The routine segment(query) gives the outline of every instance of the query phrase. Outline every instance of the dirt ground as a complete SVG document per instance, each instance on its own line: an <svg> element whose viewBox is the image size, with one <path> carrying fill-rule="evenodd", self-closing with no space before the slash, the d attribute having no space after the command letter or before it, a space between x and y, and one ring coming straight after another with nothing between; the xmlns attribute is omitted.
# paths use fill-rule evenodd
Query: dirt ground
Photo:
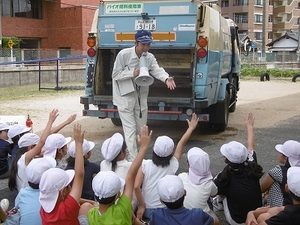
<svg viewBox="0 0 300 225"><path fill-rule="evenodd" d="M248 112L252 111L255 116L255 128L275 127L283 121L299 115L300 109L300 82L292 84L291 80L273 80L266 82L261 82L257 80L241 80L240 85L240 90L238 94L237 110L233 113L230 113L228 126L225 132L213 136L207 135L194 135L192 139L192 143L198 142L201 138L201 145L210 151L212 166L217 172L223 166L219 164L219 151L216 147L207 146L211 140L217 142L219 138L226 140L236 135L244 130L242 122L245 116ZM25 116L29 114L33 122L33 132L40 134L47 122L49 113L54 108L58 109L60 114L54 125L56 125L67 119L71 114L77 114L76 122L80 123L86 131L85 138L94 142L99 148L104 140L116 132L122 132L122 128L114 126L109 119L99 119L95 117L82 117L82 111L83 107L80 103L80 96L85 94L83 90L75 90L69 94L63 91L59 98L50 95L46 98L38 98L19 101L11 101L1 102L0 113L1 116L21 115ZM177 141L182 133L178 131L157 125L154 130L156 134L167 131L170 136ZM0 186L1 194L10 200L13 206L14 193L7 190L7 180L0 180ZM72 125L68 125L60 132L65 136L72 136ZM263 158L268 151L265 149L265 153L260 151L261 160L270 161L270 164L275 165L270 156ZM222 212L217 212L221 225L228 225ZM98 162L100 158L100 151L94 150L92 161ZM185 169L185 165L180 166ZM273 146L270 152L273 152ZM214 148L218 150L213 152ZM260 144L265 142L260 141Z"/></svg>
<svg viewBox="0 0 300 225"><path fill-rule="evenodd" d="M83 117L82 112L83 106L79 103L80 96L85 94L83 90L75 90L70 94L64 94L63 97L56 97L50 96L46 99L31 99L19 101L18 100L3 102L1 104L0 115L4 116L19 115L30 115L33 122L33 131L37 133L41 132L46 124L48 117L50 111L55 108L59 110L59 116L55 122L56 125L63 121L73 114L77 114L77 118L76 121L80 122L85 130L87 131L86 138L92 140L97 140L100 135L108 136L115 131L120 131L120 127L116 127L111 123L110 119L99 119L95 117ZM299 114L300 108L300 104L287 96L300 93L300 83L294 83L289 80L280 80L264 82L253 80L242 80L240 83L240 90L238 94L238 98L237 107L246 104L251 106L244 109L247 110L251 109L256 117L256 127L269 127L273 126L283 118L287 119ZM230 113L229 126L240 125L240 122L247 113L239 111L239 113ZM72 133L72 125L68 125L62 130L62 134L70 136ZM278 103L274 104L274 101L269 101L269 100L278 98Z"/></svg>

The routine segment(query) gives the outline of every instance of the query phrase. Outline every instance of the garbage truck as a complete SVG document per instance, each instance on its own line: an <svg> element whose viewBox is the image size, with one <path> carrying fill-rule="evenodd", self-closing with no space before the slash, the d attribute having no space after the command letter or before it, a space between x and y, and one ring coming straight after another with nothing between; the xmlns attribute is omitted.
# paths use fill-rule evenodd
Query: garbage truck
<svg viewBox="0 0 300 225"><path fill-rule="evenodd" d="M85 94L80 97L80 102L83 106L82 115L103 118L110 118L113 124L121 125L120 119L117 108L112 103L112 71L116 55L121 49L134 46L136 31L142 29L151 31L153 40L149 51L155 56L159 65L175 79L176 89L171 91L160 81L156 80L149 86L148 105L148 120L186 121L194 112L199 116L199 121L208 123L211 128L217 131L224 131L228 123L229 112L234 112L236 108L237 96L239 89L239 81L241 64L237 25L230 19L226 19L221 15L219 6L213 3L189 0L172 1L168 0L139 0L128 1L106 0L100 2L99 7L96 11L90 31L87 35L87 55L86 68L84 76L85 88Z"/></svg>

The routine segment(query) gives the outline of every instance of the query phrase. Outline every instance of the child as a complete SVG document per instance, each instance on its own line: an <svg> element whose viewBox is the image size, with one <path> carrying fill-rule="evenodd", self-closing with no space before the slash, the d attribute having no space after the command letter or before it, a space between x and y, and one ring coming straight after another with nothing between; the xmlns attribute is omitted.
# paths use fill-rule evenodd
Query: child
<svg viewBox="0 0 300 225"><path fill-rule="evenodd" d="M36 134L30 133L26 133L20 138L18 143L20 148L12 164L9 177L9 181L8 185L11 190L17 189L19 192L21 188L28 186L28 182L25 173L25 168L29 163L36 155L40 154L41 150L44 145L45 141L49 134L53 123L58 115L58 110L52 110L49 115L49 119L45 129L42 134L40 139Z"/></svg>
<svg viewBox="0 0 300 225"><path fill-rule="evenodd" d="M209 215L199 208L188 209L183 206L184 199L186 194L183 183L181 179L175 175L166 175L157 182L157 187L158 193L160 200L167 208L158 208L152 212L150 221L150 225L168 225L172 224L193 225L199 224L204 225L219 224Z"/></svg>
<svg viewBox="0 0 300 225"><path fill-rule="evenodd" d="M94 148L95 144L94 142L85 140L84 138L82 149L83 147L84 168L84 175L83 188L81 198L92 200L94 200L94 193L92 189L92 180L95 175L100 171L100 165L89 161L90 156L91 158L92 151L90 151ZM68 151L69 157L67 160L67 165L66 170L70 169L74 169L75 157L76 152L75 145L75 141L72 141L69 146Z"/></svg>
<svg viewBox="0 0 300 225"><path fill-rule="evenodd" d="M185 172L178 175L178 176L183 182L184 188L187 192L184 202L184 207L189 209L196 208L201 208L202 210L218 220L216 215L210 208L207 201L210 197L215 197L218 191L217 187L213 181L213 178L210 169L210 162L209 155L201 149L197 147L193 147L188 151L187 156L189 172L187 173Z"/></svg>
<svg viewBox="0 0 300 225"><path fill-rule="evenodd" d="M137 213L137 217L140 219L144 218L149 219L154 209L165 207L159 200L158 194L156 186L158 180L166 175L171 175L175 174L178 169L184 146L187 141L196 127L198 123L198 119L195 113L193 112L191 122L187 118L188 128L178 143L173 157L174 143L172 139L166 136L159 136L155 141L153 149L152 160L144 160L141 167L138 172L135 182L135 192L139 203L139 207Z"/></svg>
<svg viewBox="0 0 300 225"><path fill-rule="evenodd" d="M259 208L255 210L248 213L247 218L246 224L249 225L287 225L285 224L292 225L298 225L300 220L300 167L290 167L287 172L287 180L286 191L288 191L291 196L293 203L289 205L281 207L275 207L269 208L267 207Z"/></svg>
<svg viewBox="0 0 300 225"><path fill-rule="evenodd" d="M25 168L26 166L25 161L26 153L33 149L37 144L40 140L39 136L33 133L26 133L20 138L18 143L19 149L12 164L9 177L9 186L10 190L14 190L15 188L19 191L21 190L20 189L28 186L28 182L25 173Z"/></svg>
<svg viewBox="0 0 300 225"><path fill-rule="evenodd" d="M142 224L138 219L133 216L132 211L132 207L131 202L133 193L135 177L148 148L150 141L151 141L152 131L148 132L148 127L144 125L141 129L140 135L138 137L138 142L140 146L140 149L129 170L126 177L126 182L122 196L120 198L120 191L124 184L124 180L120 178L112 171L101 171L94 177L92 185L96 196L99 203L99 207L94 208L90 207L87 216L88 221L89 225L104 224L126 225L137 224ZM116 202L116 198L118 201Z"/></svg>
<svg viewBox="0 0 300 225"><path fill-rule="evenodd" d="M270 207L281 206L292 203L292 200L289 194L285 191L285 187L287 179L286 176L287 170L290 166L290 160L293 165L297 165L300 160L300 143L292 140L287 140L283 145L281 144L276 145L275 148L279 153L279 163L282 165L278 165L271 169L261 183L261 189L262 193L268 192L268 198L267 202ZM297 152L299 156L297 158ZM289 157L287 161L287 156Z"/></svg>
<svg viewBox="0 0 300 225"><path fill-rule="evenodd" d="M10 127L4 122L0 121L0 179L4 179L8 177L11 163L11 157L8 155L11 155L11 150L10 144L8 141L8 131Z"/></svg>
<svg viewBox="0 0 300 225"><path fill-rule="evenodd" d="M127 150L126 144L123 137L120 133L115 133L112 137L105 140L101 148L101 152L104 159L101 163L100 165L101 167L101 171L113 171L121 178L125 179L132 162L127 161L126 156L126 148Z"/></svg>
<svg viewBox="0 0 300 225"><path fill-rule="evenodd" d="M49 156L54 158L57 162L57 168L65 169L67 165L67 164L63 158L67 155L68 146L66 145L71 141L71 137L69 137L65 138L62 134L56 133L49 135L45 143L44 149L45 147L44 156Z"/></svg>
<svg viewBox="0 0 300 225"><path fill-rule="evenodd" d="M19 210L20 214L20 225L24 225L28 224L33 225L38 225L42 224L41 218L39 214L40 208L41 206L39 202L39 184L42 174L47 170L56 166L56 162L52 157L46 157L34 159L28 164L25 170L26 176L28 181L29 187L22 188L18 194L15 200L15 208Z"/></svg>
<svg viewBox="0 0 300 225"><path fill-rule="evenodd" d="M75 163L74 170L69 170L65 171L61 169L57 168L52 168L43 173L41 178L39 187L40 189L40 194L39 199L41 206L40 213L42 220L42 224L46 224L50 225L52 224L75 225L79 225L78 214L79 216L80 205L79 205L82 192L83 181L84 175L84 163L82 146L84 137L84 132L81 131L81 125L75 123L73 130L76 150L75 159ZM72 187L70 187L70 184L73 179Z"/></svg>
<svg viewBox="0 0 300 225"><path fill-rule="evenodd" d="M7 134L8 136L12 141L14 146L13 147L11 153L11 162L13 162L17 153L19 149L18 142L21 136L25 134L26 133L27 133L32 129L29 127L24 126L26 125L17 124L15 125L10 127Z"/></svg>
<svg viewBox="0 0 300 225"><path fill-rule="evenodd" d="M223 170L216 178L215 182L218 188L218 195L221 195L226 198L223 201L224 211L226 219L231 225L240 224L244 223L248 212L261 206L262 202L259 180L263 174L262 167L254 162L248 161L248 149L242 144L236 141L232 141L221 146L220 151L225 158L226 167Z"/></svg>
<svg viewBox="0 0 300 225"><path fill-rule="evenodd" d="M248 154L247 161L257 163L257 158L255 150L255 146L254 129L254 123L255 119L253 114L250 111L244 121L244 126L246 127L247 133L247 146ZM213 207L220 211L224 210L223 209L223 200L224 196L221 196L217 195L216 197L212 199L212 203ZM216 177L219 175L218 173Z"/></svg>

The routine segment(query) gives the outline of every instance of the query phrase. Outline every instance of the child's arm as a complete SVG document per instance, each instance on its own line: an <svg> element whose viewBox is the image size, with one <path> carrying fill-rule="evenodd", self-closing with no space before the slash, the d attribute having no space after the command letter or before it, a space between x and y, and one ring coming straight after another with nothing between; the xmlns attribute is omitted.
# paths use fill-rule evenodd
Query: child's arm
<svg viewBox="0 0 300 225"><path fill-rule="evenodd" d="M247 145L248 150L255 150L254 132L254 123L255 119L252 113L250 112L244 122L244 124L247 130L248 140L248 147Z"/></svg>
<svg viewBox="0 0 300 225"><path fill-rule="evenodd" d="M259 208L258 208L254 210L248 212L246 221L246 225L251 225L258 224L257 218L262 214L267 212L269 209L269 207L261 207Z"/></svg>
<svg viewBox="0 0 300 225"><path fill-rule="evenodd" d="M174 156L179 162L181 159L182 153L185 145L187 141L190 137L193 131L197 126L199 119L195 113L194 114L193 112L191 121L187 120L189 119L186 120L188 124L188 128L178 143L174 154Z"/></svg>
<svg viewBox="0 0 300 225"><path fill-rule="evenodd" d="M139 205L138 209L136 213L138 219L142 219L145 211L146 206L145 205L144 199L141 190L141 185L143 181L144 177L144 175L142 171L142 168L140 167L137 174L135 181L134 187L136 198L137 196L137 200L139 204Z"/></svg>
<svg viewBox="0 0 300 225"><path fill-rule="evenodd" d="M94 206L95 207L99 206L97 205L99 204L95 201L87 199L81 198L80 199L79 205L80 204L81 205L85 203L88 203Z"/></svg>
<svg viewBox="0 0 300 225"><path fill-rule="evenodd" d="M269 189L274 182L274 179L268 174L267 174L260 184L261 192L262 193L264 193L269 190Z"/></svg>
<svg viewBox="0 0 300 225"><path fill-rule="evenodd" d="M140 167L145 155L151 140L152 135L152 131L148 132L148 126L143 126L141 129L140 135L138 135L138 142L140 146L139 152L138 153L136 157L132 163L128 171L126 178L124 190L123 194L127 196L131 199L133 194L134 184L137 172Z"/></svg>
<svg viewBox="0 0 300 225"><path fill-rule="evenodd" d="M40 154L41 150L43 147L48 136L49 136L51 127L52 127L53 123L57 117L58 115L58 111L59 110L55 109L50 112L48 121L46 126L43 132L37 145L27 152L25 156L25 165L28 165L30 162L35 156L36 155Z"/></svg>
<svg viewBox="0 0 300 225"><path fill-rule="evenodd" d="M53 127L50 132L50 134L56 133L58 132L67 125L72 123L76 118L77 114L74 114L72 115L66 120L57 126Z"/></svg>
<svg viewBox="0 0 300 225"><path fill-rule="evenodd" d="M5 221L7 217L7 213L3 210L1 206L0 207L0 223Z"/></svg>
<svg viewBox="0 0 300 225"><path fill-rule="evenodd" d="M81 125L79 124L75 124L73 129L74 135L76 153L75 154L75 164L74 166L75 174L70 194L79 204L80 202L82 192L84 175L84 162L83 151L82 147L84 136L85 131L81 131Z"/></svg>

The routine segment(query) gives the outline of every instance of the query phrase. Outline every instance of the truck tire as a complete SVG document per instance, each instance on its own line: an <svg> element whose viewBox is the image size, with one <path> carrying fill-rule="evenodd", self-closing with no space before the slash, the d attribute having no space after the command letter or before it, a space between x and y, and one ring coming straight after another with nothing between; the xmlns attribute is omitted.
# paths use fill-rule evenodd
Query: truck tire
<svg viewBox="0 0 300 225"><path fill-rule="evenodd" d="M292 82L296 82L296 80L299 76L300 78L300 74L297 74L293 76L292 81Z"/></svg>
<svg viewBox="0 0 300 225"><path fill-rule="evenodd" d="M211 121L212 129L216 131L225 131L226 128L228 123L229 111L229 94L226 92L224 101L218 101L211 109L211 111L215 111L214 112L211 117ZM216 115L217 113L218 115L218 116Z"/></svg>
<svg viewBox="0 0 300 225"><path fill-rule="evenodd" d="M264 79L265 77L267 81L270 81L270 78L268 73L267 72L263 72L265 73L262 73L260 77L260 81L264 81Z"/></svg>
<svg viewBox="0 0 300 225"><path fill-rule="evenodd" d="M116 126L122 126L122 123L120 118L111 118L112 123Z"/></svg>

